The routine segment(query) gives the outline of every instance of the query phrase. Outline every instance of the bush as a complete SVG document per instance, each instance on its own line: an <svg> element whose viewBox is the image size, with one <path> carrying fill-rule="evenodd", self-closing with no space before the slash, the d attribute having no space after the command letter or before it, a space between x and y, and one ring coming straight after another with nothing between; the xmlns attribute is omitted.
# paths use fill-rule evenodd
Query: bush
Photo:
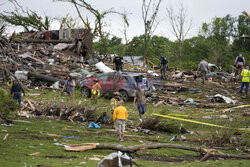
<svg viewBox="0 0 250 167"><path fill-rule="evenodd" d="M0 89L0 107L1 105L0 110L0 118L4 120L8 120L9 119L9 115L14 112L17 111L18 107L17 103L14 100L6 90L2 89Z"/></svg>

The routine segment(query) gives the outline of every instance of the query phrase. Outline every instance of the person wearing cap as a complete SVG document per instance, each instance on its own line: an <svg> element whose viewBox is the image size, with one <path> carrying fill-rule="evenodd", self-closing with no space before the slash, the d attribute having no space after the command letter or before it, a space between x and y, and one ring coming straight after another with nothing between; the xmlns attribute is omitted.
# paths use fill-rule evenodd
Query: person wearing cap
<svg viewBox="0 0 250 167"><path fill-rule="evenodd" d="M99 82L98 83L98 79L96 79L96 83L92 86L91 93L91 98L94 104L97 104L97 98L100 97L101 91L101 86Z"/></svg>
<svg viewBox="0 0 250 167"><path fill-rule="evenodd" d="M241 72L242 79L241 88L240 86L240 91L239 91L241 94L244 87L245 86L246 86L245 91L245 96L242 97L246 98L247 97L249 85L250 79L250 75L249 66L246 66L244 70Z"/></svg>
<svg viewBox="0 0 250 167"><path fill-rule="evenodd" d="M118 141L123 141L124 139L125 123L128 117L128 113L126 108L122 106L122 102L120 101L119 101L117 102L117 106L114 111L113 116L113 120L115 127L118 132Z"/></svg>
<svg viewBox="0 0 250 167"><path fill-rule="evenodd" d="M120 95L119 92L114 92L114 94L113 92L114 96L111 100L110 104L111 108L110 109L113 114L114 110L117 106L118 101L119 101L123 102L121 98L120 99Z"/></svg>
<svg viewBox="0 0 250 167"><path fill-rule="evenodd" d="M69 75L67 78L67 82L66 80L65 83L62 89L62 92L66 91L69 96L70 96L74 93L74 89L76 85L74 79L73 81L72 76Z"/></svg>
<svg viewBox="0 0 250 167"><path fill-rule="evenodd" d="M13 84L11 88L11 95L15 94L14 95L14 97L13 95L14 100L18 101L19 106L19 110L21 110L21 104L22 98L21 100L22 96L21 93L22 91L25 97L25 93L24 90L18 82L14 81L13 80Z"/></svg>
<svg viewBox="0 0 250 167"><path fill-rule="evenodd" d="M241 74L243 68L245 64L245 59L242 55L242 52L240 52L239 56L236 57L234 64L236 67L235 73L235 77L236 77Z"/></svg>
<svg viewBox="0 0 250 167"><path fill-rule="evenodd" d="M209 69L208 64L204 57L203 57L201 62L199 63L197 71L201 71L202 79L202 84L205 84L206 75L209 71Z"/></svg>
<svg viewBox="0 0 250 167"><path fill-rule="evenodd" d="M137 108L139 112L139 117L140 117L139 119L142 123L142 116L146 111L146 107L145 102L146 104L146 98L144 90L142 89L140 85L138 85L138 88L136 92L136 96L134 98L134 106L136 106L135 103L137 103Z"/></svg>
<svg viewBox="0 0 250 167"><path fill-rule="evenodd" d="M162 52L160 55L161 57L161 64L160 65L161 69L160 67L161 78L163 79L167 79L166 73L168 62L167 58L163 56Z"/></svg>

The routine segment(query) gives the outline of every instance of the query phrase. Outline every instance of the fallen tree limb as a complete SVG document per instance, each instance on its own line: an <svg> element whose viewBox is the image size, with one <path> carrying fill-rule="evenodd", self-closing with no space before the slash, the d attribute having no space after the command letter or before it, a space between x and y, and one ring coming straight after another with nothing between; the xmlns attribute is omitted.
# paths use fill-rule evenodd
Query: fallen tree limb
<svg viewBox="0 0 250 167"><path fill-rule="evenodd" d="M6 68L5 67L5 71L10 75L15 78L17 82L21 85L21 87L28 91L30 90L19 80L19 79Z"/></svg>
<svg viewBox="0 0 250 167"><path fill-rule="evenodd" d="M202 162L207 160L211 155L211 153L209 151L206 155L205 153L205 156L201 158L200 162L201 161Z"/></svg>
<svg viewBox="0 0 250 167"><path fill-rule="evenodd" d="M170 148L180 149L197 152L201 153L202 155L206 155L199 161L205 161L210 157L230 158L241 159L250 159L250 155L241 155L225 154L217 150L213 149L205 149L198 147L193 147L181 145L164 143L155 143L157 144L152 143L139 145L133 146L127 146L116 144L110 144L92 143L88 143L84 144L75 146L65 147L65 150L70 151L82 152L83 151L97 149L108 149L120 151L129 153L133 153L140 150L151 149Z"/></svg>

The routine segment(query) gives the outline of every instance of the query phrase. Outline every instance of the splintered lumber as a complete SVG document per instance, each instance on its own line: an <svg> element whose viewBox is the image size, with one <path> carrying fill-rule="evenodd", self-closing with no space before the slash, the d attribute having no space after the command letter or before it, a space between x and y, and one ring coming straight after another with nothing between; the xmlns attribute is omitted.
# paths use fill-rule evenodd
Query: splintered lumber
<svg viewBox="0 0 250 167"><path fill-rule="evenodd" d="M78 146L69 147L65 147L66 150L70 151L83 152L81 151L91 150L95 149L99 144L100 143L88 143L90 144L86 144Z"/></svg>
<svg viewBox="0 0 250 167"><path fill-rule="evenodd" d="M35 111L35 108L29 99L26 99L26 100L32 109L32 111Z"/></svg>
<svg viewBox="0 0 250 167"><path fill-rule="evenodd" d="M85 144L75 146L65 147L65 150L70 151L82 152L83 151L97 149L108 149L125 152L129 153L133 153L137 151L149 149L171 148L180 149L191 151L198 152L204 155L206 156L200 160L203 161L207 160L210 156L224 158L246 159L250 159L250 155L242 155L224 154L218 150L212 149L205 149L198 147L193 147L181 145L165 143L152 143L139 145L131 146L126 146L118 144L111 144L91 143L87 143Z"/></svg>
<svg viewBox="0 0 250 167"><path fill-rule="evenodd" d="M156 104L153 106L156 107L164 103L164 100L160 101Z"/></svg>
<svg viewBox="0 0 250 167"><path fill-rule="evenodd" d="M4 136L3 140L6 140L8 138L9 134L8 133Z"/></svg>
<svg viewBox="0 0 250 167"><path fill-rule="evenodd" d="M29 154L31 156L40 154L40 152L37 152Z"/></svg>

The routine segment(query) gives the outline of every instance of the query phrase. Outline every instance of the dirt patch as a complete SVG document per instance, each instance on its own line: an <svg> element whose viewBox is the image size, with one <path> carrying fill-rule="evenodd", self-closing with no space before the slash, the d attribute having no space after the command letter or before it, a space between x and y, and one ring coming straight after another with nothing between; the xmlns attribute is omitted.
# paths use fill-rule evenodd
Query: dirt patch
<svg viewBox="0 0 250 167"><path fill-rule="evenodd" d="M49 158L60 159L70 159L79 158L76 156L68 156L54 155L49 155L45 156L45 158Z"/></svg>
<svg viewBox="0 0 250 167"><path fill-rule="evenodd" d="M29 135L31 136L16 136L15 139L31 139L34 140L32 139L37 140L54 140L54 138L41 136Z"/></svg>

